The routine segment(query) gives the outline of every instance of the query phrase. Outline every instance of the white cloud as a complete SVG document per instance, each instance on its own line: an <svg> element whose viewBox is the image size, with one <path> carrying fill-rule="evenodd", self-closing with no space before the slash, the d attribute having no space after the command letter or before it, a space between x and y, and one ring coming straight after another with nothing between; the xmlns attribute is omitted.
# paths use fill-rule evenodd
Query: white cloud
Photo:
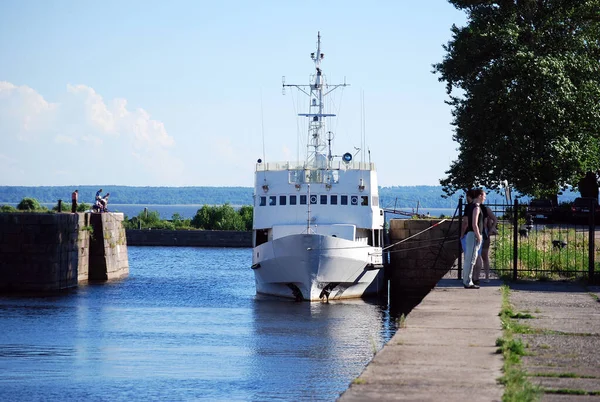
<svg viewBox="0 0 600 402"><path fill-rule="evenodd" d="M47 102L43 97L28 86L17 86L11 83L5 81L0 83L0 125L7 134L3 135L12 135L22 141L33 141L40 132L50 125L58 106L59 105Z"/></svg>
<svg viewBox="0 0 600 402"><path fill-rule="evenodd" d="M48 185L68 183L91 183L108 182L133 185L173 185L180 180L185 166L174 154L175 139L168 133L164 123L154 118L143 108L129 109L127 100L120 97L107 102L93 88L83 85L67 85L66 91L59 96L57 102L50 102L29 86L18 86L9 82L0 82L0 150L4 152L0 157L0 168L11 168L14 173L21 172L19 181L2 175L0 184L25 185ZM101 166L102 178L94 177L84 173L87 167ZM53 166L68 165L70 169L61 168L61 174L56 177L61 183L53 182L52 173L59 169L48 169L49 164ZM15 156L11 160L6 155Z"/></svg>
<svg viewBox="0 0 600 402"><path fill-rule="evenodd" d="M76 144L76 140L72 137L64 135L57 135L54 139L55 142L61 144Z"/></svg>

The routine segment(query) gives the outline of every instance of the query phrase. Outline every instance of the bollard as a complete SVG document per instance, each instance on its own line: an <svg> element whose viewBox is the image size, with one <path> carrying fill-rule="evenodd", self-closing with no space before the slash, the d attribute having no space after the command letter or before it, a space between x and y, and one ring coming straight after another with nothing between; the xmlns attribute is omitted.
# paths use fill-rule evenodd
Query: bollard
<svg viewBox="0 0 600 402"><path fill-rule="evenodd" d="M58 212L61 213L62 211L62 201L60 198L58 201Z"/></svg>

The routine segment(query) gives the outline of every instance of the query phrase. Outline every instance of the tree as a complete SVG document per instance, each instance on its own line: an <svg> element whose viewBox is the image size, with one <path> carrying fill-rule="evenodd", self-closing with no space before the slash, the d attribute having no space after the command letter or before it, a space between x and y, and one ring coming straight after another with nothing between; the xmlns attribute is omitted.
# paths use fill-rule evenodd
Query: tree
<svg viewBox="0 0 600 402"><path fill-rule="evenodd" d="M30 198L26 197L21 200L17 206L18 211L48 211L44 207L43 208L36 198Z"/></svg>
<svg viewBox="0 0 600 402"><path fill-rule="evenodd" d="M600 0L577 1L559 0L449 0L454 6L467 12L468 24L464 27L452 27L452 39L444 48L447 53L442 62L434 65L434 70L447 85L447 91L453 111L454 139L459 145L459 158L452 163L446 177L440 181L446 194L450 195L460 190L476 186L498 189L504 180L522 194L540 197L555 195L568 186L576 186L586 172L597 172L600 165Z"/></svg>
<svg viewBox="0 0 600 402"><path fill-rule="evenodd" d="M191 225L196 228L207 230L236 230L241 231L246 230L247 224L241 215L229 204L218 206L209 206L205 205L199 210L191 221ZM243 213L247 215L247 211Z"/></svg>
<svg viewBox="0 0 600 402"><path fill-rule="evenodd" d="M248 205L241 207L238 212L242 218L242 219L244 226L244 230L251 231L253 226L253 207Z"/></svg>

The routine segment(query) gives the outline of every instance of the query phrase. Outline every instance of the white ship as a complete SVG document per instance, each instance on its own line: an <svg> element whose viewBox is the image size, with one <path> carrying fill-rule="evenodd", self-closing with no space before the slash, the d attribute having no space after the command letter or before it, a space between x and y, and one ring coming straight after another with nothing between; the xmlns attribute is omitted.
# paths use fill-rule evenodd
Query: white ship
<svg viewBox="0 0 600 402"><path fill-rule="evenodd" d="M308 135L306 160L301 162L269 162L258 160L255 172L252 269L254 269L257 293L312 301L336 299L355 298L383 291L383 259L382 255L384 216L379 204L377 177L374 163L355 162L352 154L334 155L332 151L333 133L326 130L326 120L336 115L325 113L325 99L333 91L348 84L328 85L320 67L324 56L321 52L321 40L319 32L316 52L310 55L316 67L308 85L283 84L283 88L294 87L308 96L308 113L298 114L308 119Z"/></svg>

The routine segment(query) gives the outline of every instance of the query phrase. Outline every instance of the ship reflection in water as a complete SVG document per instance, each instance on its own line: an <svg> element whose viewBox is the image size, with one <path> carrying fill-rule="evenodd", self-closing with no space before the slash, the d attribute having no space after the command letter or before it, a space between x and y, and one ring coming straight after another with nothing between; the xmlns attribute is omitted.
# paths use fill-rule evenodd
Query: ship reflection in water
<svg viewBox="0 0 600 402"><path fill-rule="evenodd" d="M305 303L255 296L254 278L250 266L252 249L129 247L130 275L123 281L100 285L85 286L62 295L45 297L1 296L0 302L0 400L108 400L112 401L153 400L335 400L364 369L373 356L395 333L395 322L385 305L358 300L323 303Z"/></svg>

